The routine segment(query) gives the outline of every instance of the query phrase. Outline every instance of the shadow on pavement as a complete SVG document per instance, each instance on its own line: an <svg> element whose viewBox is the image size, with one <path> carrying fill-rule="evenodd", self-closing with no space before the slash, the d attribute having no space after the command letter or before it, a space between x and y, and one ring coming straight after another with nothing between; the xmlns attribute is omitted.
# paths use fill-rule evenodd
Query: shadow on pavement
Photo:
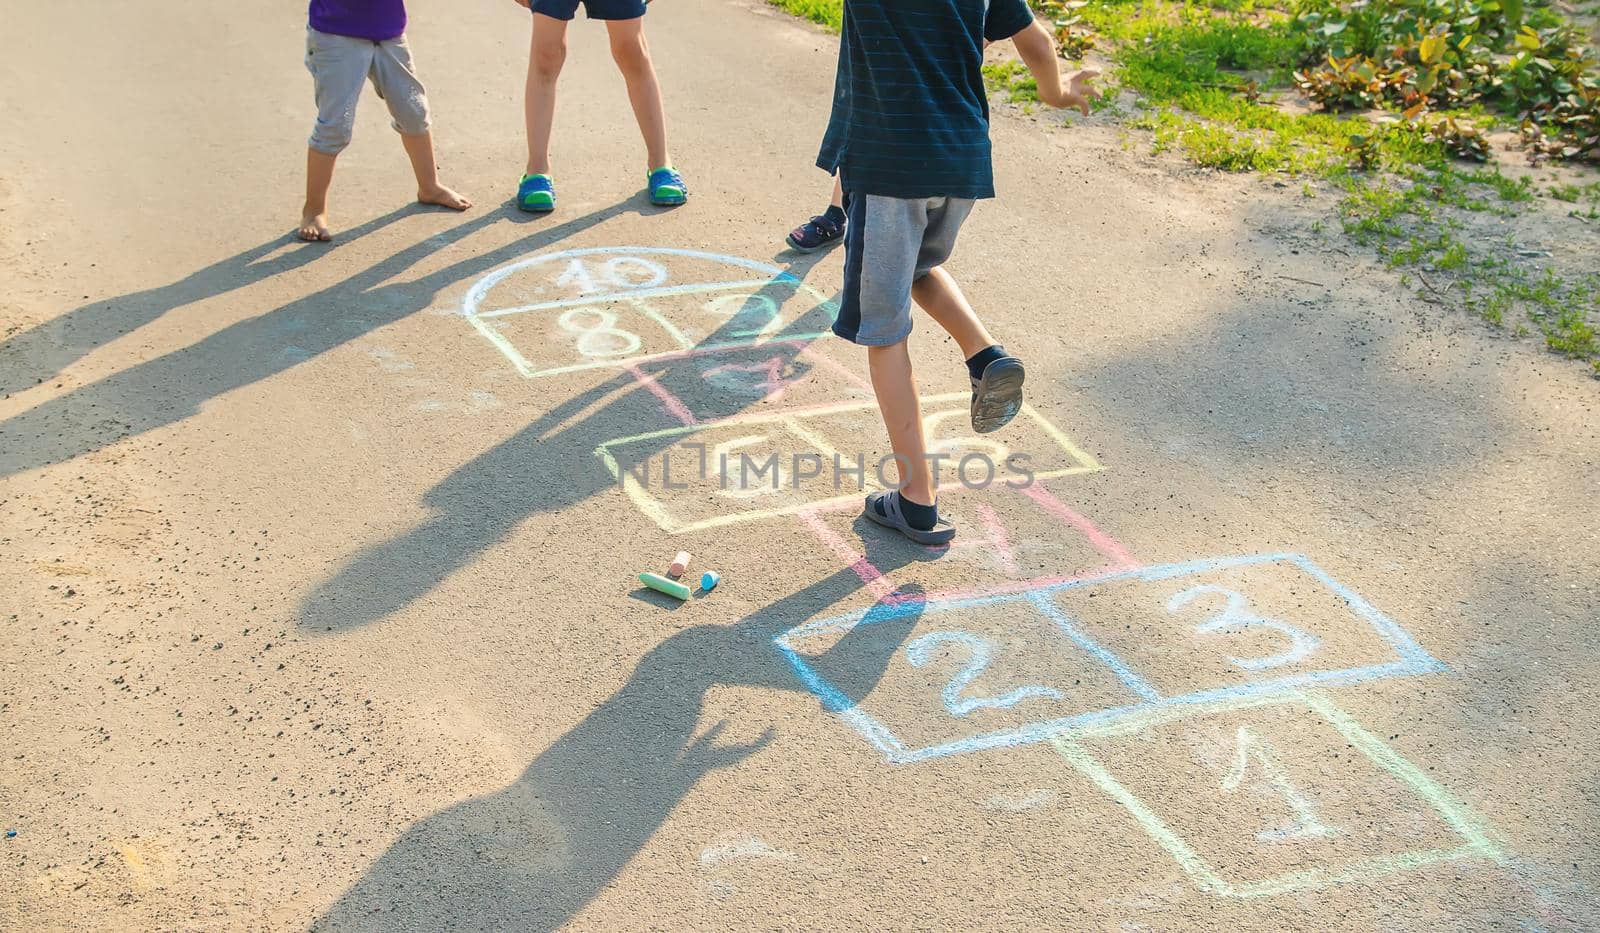
<svg viewBox="0 0 1600 933"><path fill-rule="evenodd" d="M42 403L0 423L0 478L57 463L186 419L210 399L277 374L429 306L440 290L574 235L624 213L645 211L633 198L561 223L405 282L395 278L430 255L500 220L527 221L514 207L483 211L450 229L412 245L345 280L263 314L233 324L189 346L136 365ZM98 313L84 325L103 336L112 326Z"/></svg>
<svg viewBox="0 0 1600 933"><path fill-rule="evenodd" d="M429 210L417 204L393 211L339 234L333 243L303 244L290 232L196 271L171 284L85 304L0 342L0 392L16 392L59 375L66 367L117 338L153 322L172 310L228 294L272 277L302 267L408 215Z"/></svg>
<svg viewBox="0 0 1600 933"><path fill-rule="evenodd" d="M717 744L725 721L696 734L704 697L711 688L727 686L806 691L772 639L825 609L862 586L856 574L848 568L782 598L732 626L702 625L677 633L647 653L624 686L532 761L520 778L505 789L452 806L414 825L313 925L314 930L556 929L572 917L606 886L642 848L702 776L737 765L772 741L773 728L743 744ZM896 607L882 621L857 626L817 661L839 672L836 685L855 702L870 691L921 616L920 592L909 586L875 607ZM873 559L894 566L933 556L901 548Z"/></svg>
<svg viewBox="0 0 1600 933"><path fill-rule="evenodd" d="M301 608L300 625L315 631L341 631L376 622L412 604L497 542L530 516L561 511L618 485L594 452L601 443L659 428L680 426L663 415L660 402L628 373L624 373L560 403L506 440L460 467L426 493L423 502L434 514L403 534L365 549L309 595ZM752 326L748 314L763 314L800 295L802 281L819 256L805 256L780 271L700 344L715 345ZM826 331L833 320L830 303L814 304L757 349L775 360L785 379L799 379L811 368L800 354L807 342L786 339L785 335ZM700 421L735 415L762 401L766 390L744 391L724 387L697 395ZM653 364L657 381L700 381L697 357L687 356ZM630 450L641 459L671 447L680 439L669 436L631 446ZM573 423L567 423L595 405L601 406Z"/></svg>

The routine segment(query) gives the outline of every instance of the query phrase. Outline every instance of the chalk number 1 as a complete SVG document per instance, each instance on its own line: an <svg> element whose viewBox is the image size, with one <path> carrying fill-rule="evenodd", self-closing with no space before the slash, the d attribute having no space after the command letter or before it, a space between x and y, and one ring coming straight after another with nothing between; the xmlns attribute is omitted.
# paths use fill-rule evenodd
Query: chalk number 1
<svg viewBox="0 0 1600 933"><path fill-rule="evenodd" d="M1338 831L1322 822L1311 802L1291 781L1286 770L1268 745L1246 726L1240 726L1237 732L1236 752L1233 764L1221 785L1225 792L1234 793L1242 784L1253 763L1262 771L1269 785L1290 807L1295 815L1295 821L1290 826L1260 831L1256 835L1263 841L1279 841L1291 839L1324 838L1338 835Z"/></svg>

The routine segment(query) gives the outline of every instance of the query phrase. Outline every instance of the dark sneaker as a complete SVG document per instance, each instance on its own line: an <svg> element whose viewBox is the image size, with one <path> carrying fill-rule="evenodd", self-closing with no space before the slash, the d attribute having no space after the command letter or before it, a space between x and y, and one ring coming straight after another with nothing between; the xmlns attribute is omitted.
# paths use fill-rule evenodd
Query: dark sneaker
<svg viewBox="0 0 1600 933"><path fill-rule="evenodd" d="M980 434L991 433L1003 427L1017 415L1022 405L1022 389L1025 377L1025 370L1021 360L1007 356L990 362L979 379L972 379L971 420L973 430Z"/></svg>

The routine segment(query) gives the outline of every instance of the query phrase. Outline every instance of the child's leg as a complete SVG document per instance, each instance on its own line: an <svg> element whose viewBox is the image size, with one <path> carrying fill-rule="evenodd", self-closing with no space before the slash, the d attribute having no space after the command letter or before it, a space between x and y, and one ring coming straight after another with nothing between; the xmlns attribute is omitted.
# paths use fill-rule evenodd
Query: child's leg
<svg viewBox="0 0 1600 933"><path fill-rule="evenodd" d="M868 361L872 383L896 459L901 495L916 504L927 506L934 504L937 493L936 481L929 464L919 401L907 341L903 340L891 346L868 347Z"/></svg>
<svg viewBox="0 0 1600 933"><path fill-rule="evenodd" d="M1025 367L997 344L976 314L952 277L941 267L954 247L955 237L972 206L971 200L950 198L929 210L928 230L918 258L918 275L911 287L912 298L959 344L972 382L971 421L975 433L991 433L1007 424L1021 411Z"/></svg>
<svg viewBox="0 0 1600 933"><path fill-rule="evenodd" d="M643 17L630 19L606 21L612 55L625 79L631 104L647 148L648 171L671 166L667 143L667 130L661 91L642 29Z"/></svg>
<svg viewBox="0 0 1600 933"><path fill-rule="evenodd" d="M546 175L550 173L549 147L556 103L556 83L566 58L566 37L567 21L539 13L534 13L525 95L525 115L528 144L528 158L524 174L533 175Z"/></svg>
<svg viewBox="0 0 1600 933"><path fill-rule="evenodd" d="M970 358L996 342L977 315L953 278L942 266L937 266L912 284L912 297L919 306L956 340L964 358Z"/></svg>
<svg viewBox="0 0 1600 933"><path fill-rule="evenodd" d="M392 126L400 135L418 184L418 200L423 203L439 205L462 211L470 206L470 200L439 183L431 134L431 117L425 88L417 75L406 38L402 37L378 43L370 76L378 93L385 100L392 117Z"/></svg>
<svg viewBox="0 0 1600 933"><path fill-rule="evenodd" d="M337 156L308 147L306 193L302 216L297 234L302 241L331 241L331 232L328 225L326 200Z"/></svg>
<svg viewBox="0 0 1600 933"><path fill-rule="evenodd" d="M943 267L935 267L912 285L912 297L959 345L973 384L971 411L972 428L978 433L990 433L1008 424L1021 409L1025 370L1022 364L995 341L979 319L955 281Z"/></svg>
<svg viewBox="0 0 1600 933"><path fill-rule="evenodd" d="M866 348L873 387L895 457L900 490L896 493L875 493L867 497L864 514L869 520L897 529L916 542L930 544L949 542L956 528L939 517L936 507L937 481L929 462L920 407L907 342L912 330L911 291L928 221L927 199L901 199L853 193L847 198L849 216L845 231L845 272L839 307L832 329L837 335Z"/></svg>
<svg viewBox="0 0 1600 933"><path fill-rule="evenodd" d="M471 200L438 182L434 151L430 131L415 135L401 134L402 141L413 168L418 185L418 201L425 204L434 204L457 210L465 210L471 206Z"/></svg>
<svg viewBox="0 0 1600 933"><path fill-rule="evenodd" d="M350 143L356 107L362 87L373 65L374 43L308 30L305 63L313 77L318 116L308 144L306 194L297 236L307 241L327 241L332 239L327 217L327 197L337 156Z"/></svg>

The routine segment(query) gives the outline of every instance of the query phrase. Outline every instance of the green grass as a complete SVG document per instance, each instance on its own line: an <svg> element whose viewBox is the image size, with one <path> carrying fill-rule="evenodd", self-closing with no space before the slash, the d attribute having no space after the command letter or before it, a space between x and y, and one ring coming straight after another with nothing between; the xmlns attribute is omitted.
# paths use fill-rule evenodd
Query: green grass
<svg viewBox="0 0 1600 933"><path fill-rule="evenodd" d="M1448 166L1439 172L1416 173L1414 178L1346 179L1346 195L1338 207L1347 233L1361 243L1374 247L1391 267L1405 271L1427 285L1426 297L1457 303L1496 327L1510 326L1518 334L1534 329L1543 335L1550 350L1588 362L1600 374L1600 337L1588 320L1600 315L1600 275L1566 278L1552 269L1530 270L1508 260L1503 252L1475 253L1457 234L1461 226L1447 215L1445 208L1490 210L1505 202L1524 203L1532 198L1532 184L1527 179L1511 180L1494 171L1466 171Z"/></svg>
<svg viewBox="0 0 1600 933"><path fill-rule="evenodd" d="M982 66L985 83L991 93L1003 93L1008 103L1034 103L1039 102L1037 83L1021 61L1006 61L995 63L987 63Z"/></svg>
<svg viewBox="0 0 1600 933"><path fill-rule="evenodd" d="M825 27L837 33L842 27L842 16L843 0L768 0L772 5L793 15Z"/></svg>
<svg viewBox="0 0 1600 933"><path fill-rule="evenodd" d="M1575 204L1586 200L1590 206L1587 212L1573 211L1571 215L1593 220L1600 217L1600 181L1585 185L1569 184L1553 185L1547 192L1553 199Z"/></svg>
<svg viewBox="0 0 1600 933"><path fill-rule="evenodd" d="M1589 361L1600 373L1600 341L1589 321L1600 312L1600 286L1591 280L1565 280L1550 269L1532 273L1492 252L1470 245L1452 211L1512 216L1536 198L1532 179L1507 177L1494 167L1464 169L1450 152L1458 137L1432 133L1418 121L1380 121L1323 112L1295 113L1278 107L1262 87L1288 88L1291 71L1306 60L1308 39L1283 12L1257 8L1251 0L1092 0L1080 11L1116 64L1115 80L1137 94L1145 111L1130 124L1152 131L1155 151L1175 151L1194 164L1232 172L1269 172L1326 178L1345 190L1338 209L1347 235L1376 249L1389 265L1424 284L1429 299L1457 303L1496 325L1541 332L1552 350ZM1600 213L1600 183L1591 186L1561 185L1548 193L1573 204L1588 197L1590 214ZM1481 102L1435 113L1482 129L1495 123ZM1378 7L1393 0L1371 0Z"/></svg>
<svg viewBox="0 0 1600 933"><path fill-rule="evenodd" d="M1333 176L1345 171L1346 159L1332 146L1307 144L1307 137L1292 131L1253 132L1252 121L1212 121L1191 118L1175 111L1165 110L1144 117L1133 124L1154 131L1154 151L1177 150L1195 164L1227 171L1279 172Z"/></svg>
<svg viewBox="0 0 1600 933"><path fill-rule="evenodd" d="M1542 193L1574 205L1573 216L1600 220L1600 183L1555 185L1540 192L1530 178L1510 178L1494 167L1466 166L1451 154L1466 149L1450 123L1436 133L1419 121L1324 112L1293 112L1278 105L1275 94L1296 94L1291 73L1306 63L1320 37L1308 33L1299 16L1249 0L1089 0L1087 5L1045 15L1071 15L1075 36L1092 29L1092 45L1115 64L1101 88L1132 90L1142 110L1124 125L1151 131L1154 150L1177 152L1193 164L1231 172L1264 172L1324 179L1343 194L1336 208L1346 234L1372 248L1407 280L1421 283L1429 300L1452 303L1516 333L1541 333L1552 350L1589 362L1600 372L1600 339L1590 321L1600 314L1600 277L1565 279L1552 270L1531 270L1465 235L1460 212L1512 217ZM1031 113L1039 102L1037 85L1021 62L986 63L984 81L992 94ZM781 9L838 31L843 0L769 0ZM1498 122L1492 110L1476 99L1454 109L1435 103L1430 120L1446 117L1485 130ZM1433 0L1372 0L1362 8L1387 16L1389 5ZM1327 0L1287 0L1298 12L1307 2L1329 8ZM1105 93L1095 109L1113 106L1114 93ZM1308 180L1301 189L1309 197L1315 194Z"/></svg>
<svg viewBox="0 0 1600 933"><path fill-rule="evenodd" d="M1364 120L1321 113L1290 113L1259 97L1260 82L1283 86L1304 52L1303 41L1291 32L1288 19L1280 13L1258 13L1250 3L1198 5L1159 0L1119 3L1100 1L1083 8L1084 19L1114 43L1111 51L1119 84L1134 91L1152 112L1137 122L1155 133L1156 148L1178 150L1197 164L1229 171L1257 171L1338 176L1350 167L1353 138L1363 141L1367 158L1382 167L1443 164L1447 157L1443 146L1406 127L1376 127Z"/></svg>

